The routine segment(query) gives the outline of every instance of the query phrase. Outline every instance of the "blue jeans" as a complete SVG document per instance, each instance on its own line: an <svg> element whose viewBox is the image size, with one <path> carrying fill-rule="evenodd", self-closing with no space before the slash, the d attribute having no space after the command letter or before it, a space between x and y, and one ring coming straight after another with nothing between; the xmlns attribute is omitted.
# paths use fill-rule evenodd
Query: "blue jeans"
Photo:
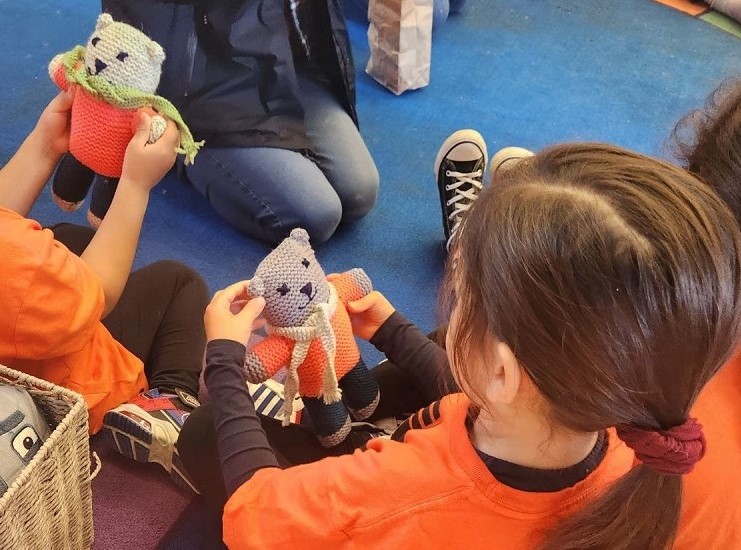
<svg viewBox="0 0 741 550"><path fill-rule="evenodd" d="M321 84L299 77L305 114L306 131L314 146L314 159L310 159L297 152L278 148L215 148L206 146L199 153L194 164L184 167L185 176L223 218L242 232L270 245L278 244L294 227L306 228L315 246L328 240L341 222L353 221L367 214L375 203L379 186L379 175L370 153L352 120L332 94Z"/></svg>

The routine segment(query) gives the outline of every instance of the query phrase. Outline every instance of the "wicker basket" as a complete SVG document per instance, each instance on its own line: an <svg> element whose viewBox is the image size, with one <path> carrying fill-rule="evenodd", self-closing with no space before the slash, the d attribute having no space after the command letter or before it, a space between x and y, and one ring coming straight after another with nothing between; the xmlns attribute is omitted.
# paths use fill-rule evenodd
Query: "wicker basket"
<svg viewBox="0 0 741 550"><path fill-rule="evenodd" d="M83 397L71 391L0 365L0 383L20 386L27 390L49 423L52 433L27 466L0 499L0 550L43 549L61 549L80 550L90 548L93 540L92 508L87 411Z"/></svg>

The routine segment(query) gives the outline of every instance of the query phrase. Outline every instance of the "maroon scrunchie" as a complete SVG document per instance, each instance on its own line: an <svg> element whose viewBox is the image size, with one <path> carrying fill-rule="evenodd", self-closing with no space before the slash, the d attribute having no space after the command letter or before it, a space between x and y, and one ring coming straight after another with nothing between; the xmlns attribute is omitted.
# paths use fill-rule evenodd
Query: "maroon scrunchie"
<svg viewBox="0 0 741 550"><path fill-rule="evenodd" d="M694 418L689 418L684 424L665 430L646 429L623 425L616 427L618 437L635 452L636 458L642 463L658 472L666 474L681 475L689 473L697 462L704 456L706 448L706 442L701 424Z"/></svg>

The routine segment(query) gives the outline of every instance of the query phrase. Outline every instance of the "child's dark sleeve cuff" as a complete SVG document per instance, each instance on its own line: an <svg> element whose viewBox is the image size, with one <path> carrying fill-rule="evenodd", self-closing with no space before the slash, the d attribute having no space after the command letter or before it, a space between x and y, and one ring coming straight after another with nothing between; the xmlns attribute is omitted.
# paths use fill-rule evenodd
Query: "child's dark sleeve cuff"
<svg viewBox="0 0 741 550"><path fill-rule="evenodd" d="M206 370L204 376L214 407L214 423L221 466L227 493L230 496L259 470L268 467L278 467L278 462L259 421L252 398L249 394L243 368L246 349L244 345L230 340L213 340L208 343L206 353Z"/></svg>
<svg viewBox="0 0 741 550"><path fill-rule="evenodd" d="M378 330L374 336L370 339L370 343L385 355L390 362L410 375L416 382L418 387L430 402L437 400L447 393L457 390L451 374L446 352L399 312L394 312Z"/></svg>
<svg viewBox="0 0 741 550"><path fill-rule="evenodd" d="M206 370L203 377L211 370L220 366L239 365L243 365L246 352L246 347L237 341L224 339L218 339L209 341L206 348Z"/></svg>

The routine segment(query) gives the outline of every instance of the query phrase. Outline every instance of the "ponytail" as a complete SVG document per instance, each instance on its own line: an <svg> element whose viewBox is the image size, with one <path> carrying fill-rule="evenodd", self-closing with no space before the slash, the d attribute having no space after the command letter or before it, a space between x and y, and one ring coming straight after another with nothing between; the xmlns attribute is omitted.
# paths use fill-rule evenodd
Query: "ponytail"
<svg viewBox="0 0 741 550"><path fill-rule="evenodd" d="M682 484L681 477L661 473L643 464L637 466L610 487L604 495L592 501L578 512L560 521L557 527L547 535L539 550L666 550L672 547L678 526Z"/></svg>
<svg viewBox="0 0 741 550"><path fill-rule="evenodd" d="M543 546L542 550L593 549L649 549L664 550L672 547L678 525L682 484L680 476L690 472L705 453L706 442L701 426L693 417L682 424L667 430L642 429L630 426L618 426L616 435L636 453L636 459L642 463L635 468L608 490L606 494L560 524L550 535Z"/></svg>

